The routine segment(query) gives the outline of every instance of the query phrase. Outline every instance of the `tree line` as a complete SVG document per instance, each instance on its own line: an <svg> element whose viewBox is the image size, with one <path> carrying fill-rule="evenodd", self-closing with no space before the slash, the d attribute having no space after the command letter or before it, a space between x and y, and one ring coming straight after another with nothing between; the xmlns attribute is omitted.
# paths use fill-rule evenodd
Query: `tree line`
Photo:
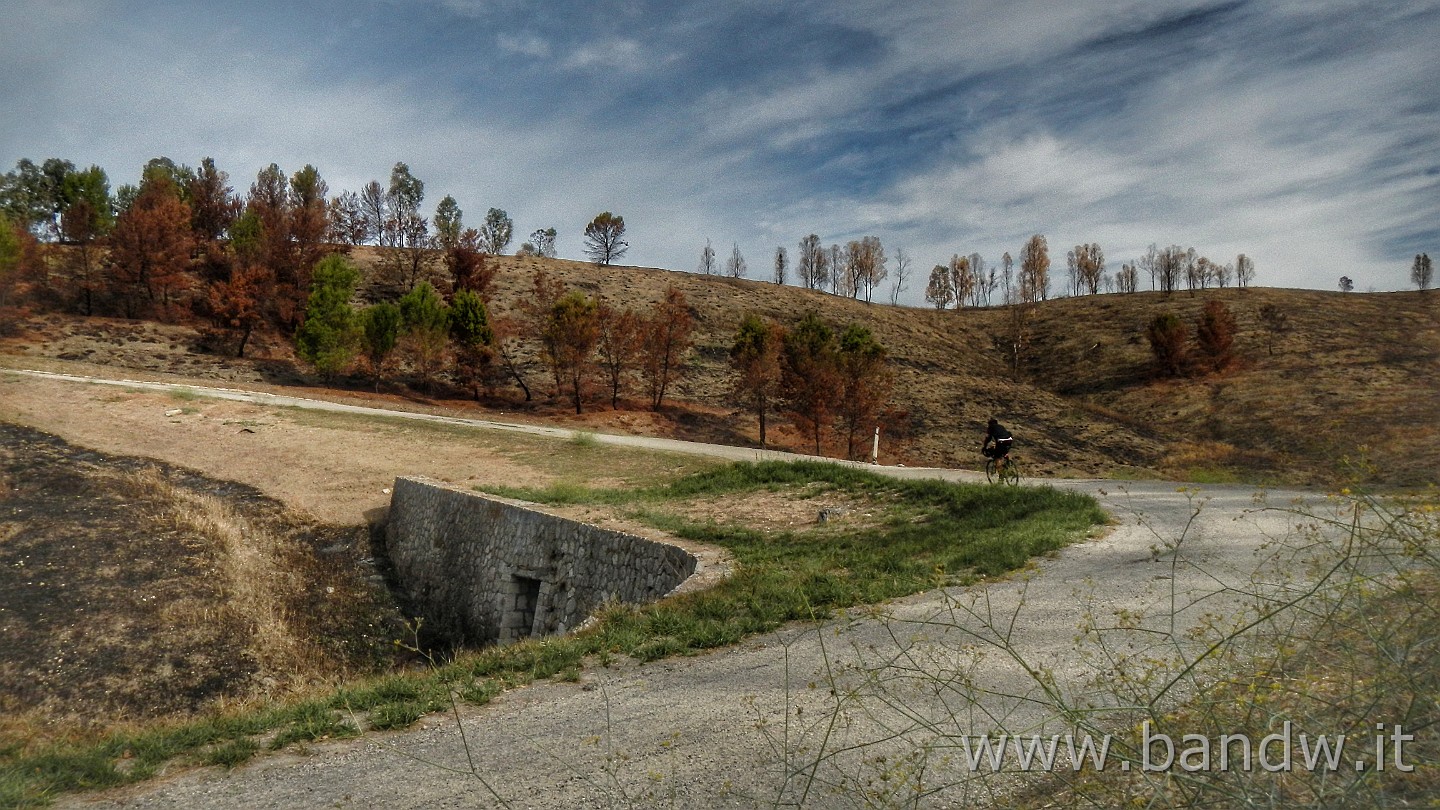
<svg viewBox="0 0 1440 810"><path fill-rule="evenodd" d="M779 285L790 284L792 269L798 286L870 302L883 281L889 276L888 258L880 239L874 236L866 236L843 245L835 244L824 246L819 235L811 234L800 240L793 264L785 246L777 247L774 255L772 281ZM712 245L708 239L701 251L697 272L702 275L722 275L734 278L743 278L749 275L749 266L736 242L722 267ZM896 275L891 294L892 303L897 303L908 279L909 257L901 250L897 250L895 256Z"/></svg>
<svg viewBox="0 0 1440 810"><path fill-rule="evenodd" d="M1231 286L1248 287L1255 277L1254 260L1242 253L1231 263L1221 264L1201 255L1194 249L1174 245L1161 249L1152 244L1142 257L1124 264L1112 274L1107 272L1104 251L1098 243L1084 243L1066 253L1067 268L1066 291L1069 296L1094 295L1104 292L1137 293L1142 275L1149 277L1151 289L1169 293L1176 291L1183 282L1190 291ZM936 265L930 272L924 298L938 309L1032 303L1051 297L1051 260L1045 236L1033 235L1021 249L1018 272L1010 252L1004 253L998 266L988 265L980 254L954 255L948 264Z"/></svg>
<svg viewBox="0 0 1440 810"><path fill-rule="evenodd" d="M32 280L33 302L86 315L105 314L173 321L196 315L240 332L240 354L252 330L265 322L292 333L302 320L315 266L328 254L370 244L378 250L387 282L398 291L408 290L440 262L458 280L484 272L484 256L507 253L514 239L514 222L503 209L490 208L478 228L465 228L457 201L447 194L428 217L423 209L426 185L402 162L394 165L386 185L377 180L333 196L317 169L308 165L288 176L274 163L260 171L246 193L238 192L210 157L194 168L163 157L147 162L138 185L121 185L112 192L107 174L98 165L82 169L66 159L22 160L0 179L0 269L0 296L7 296L22 276ZM621 258L627 249L624 218L605 211L584 227L586 254L603 265ZM535 230L517 253L554 258L557 233L553 227ZM62 244L71 249L46 255L46 244Z"/></svg>

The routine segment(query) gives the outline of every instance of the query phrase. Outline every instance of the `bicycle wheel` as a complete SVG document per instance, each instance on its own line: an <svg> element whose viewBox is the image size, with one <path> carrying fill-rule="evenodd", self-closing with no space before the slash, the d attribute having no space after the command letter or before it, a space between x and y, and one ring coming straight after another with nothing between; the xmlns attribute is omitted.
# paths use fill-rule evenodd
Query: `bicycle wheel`
<svg viewBox="0 0 1440 810"><path fill-rule="evenodd" d="M987 482L994 483L996 480L996 461L992 458L987 458L984 465L984 471L986 476Z"/></svg>
<svg viewBox="0 0 1440 810"><path fill-rule="evenodd" d="M1003 483L1013 486L1020 484L1021 476L1017 462L1013 459L1008 459L1001 472L1001 479Z"/></svg>

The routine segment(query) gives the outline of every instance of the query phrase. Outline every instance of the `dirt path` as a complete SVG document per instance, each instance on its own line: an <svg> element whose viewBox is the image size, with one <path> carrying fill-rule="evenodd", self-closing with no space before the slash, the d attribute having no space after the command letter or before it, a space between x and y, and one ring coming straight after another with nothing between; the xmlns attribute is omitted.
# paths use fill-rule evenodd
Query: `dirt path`
<svg viewBox="0 0 1440 810"><path fill-rule="evenodd" d="M889 736L896 723L923 718L953 734L983 733L1004 717L1007 725L1024 727L1046 715L1001 695L1033 695L1034 687L1020 663L992 654L970 672L990 693L973 700L903 691L903 704L875 702L833 724L837 705L828 685L831 675L848 684L881 661L940 650L956 650L1000 626L1028 666L1050 668L1064 687L1082 692L1095 670L1076 652L1076 630L1086 611L1105 618L1117 611L1143 612L1182 631L1210 612L1230 610L1268 558L1264 546L1294 529L1291 512L1262 508L1250 487L1211 487L1181 491L1176 484L1054 480L1047 483L1093 494L1115 515L1118 526L1105 538L1073 547L1037 564L1029 575L979 588L929 593L813 627L794 627L714 654L647 665L588 669L581 683L540 684L506 694L488 706L464 712L464 741L451 718L430 718L412 732L315 747L309 755L268 756L231 773L207 768L116 793L65 798L63 807L225 808L360 807L747 807L792 802L821 808L848 804L810 780L860 778L931 733L902 735L889 745L827 760L814 770L797 768L816 752ZM631 437L596 437L603 441L752 459L756 452ZM196 392L238 402L330 409L353 407L297 401L270 395L194 388ZM976 799L996 783L981 780L936 800L935 807ZM564 436L570 431L466 421L466 426ZM877 468L886 474L971 479L974 473ZM984 616L954 610L954 602L984 594ZM1287 506L1309 495L1270 492L1269 502ZM467 742L486 785L465 771ZM1185 540L1175 555L1159 553L1165 541ZM0 392L12 390L16 374L0 374ZM47 386L63 387L70 379L45 374ZM142 388L152 384L106 381L121 387ZM884 680L902 697L899 677Z"/></svg>

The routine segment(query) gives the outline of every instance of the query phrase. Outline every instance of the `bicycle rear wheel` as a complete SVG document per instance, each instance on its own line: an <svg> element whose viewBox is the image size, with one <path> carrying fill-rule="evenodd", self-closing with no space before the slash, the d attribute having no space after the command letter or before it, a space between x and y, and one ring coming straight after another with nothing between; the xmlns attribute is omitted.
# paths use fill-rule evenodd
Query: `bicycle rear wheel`
<svg viewBox="0 0 1440 810"><path fill-rule="evenodd" d="M1002 482L1009 485L1014 486L1018 485L1021 480L1021 476L1017 462L1012 458L1007 460L1000 474Z"/></svg>

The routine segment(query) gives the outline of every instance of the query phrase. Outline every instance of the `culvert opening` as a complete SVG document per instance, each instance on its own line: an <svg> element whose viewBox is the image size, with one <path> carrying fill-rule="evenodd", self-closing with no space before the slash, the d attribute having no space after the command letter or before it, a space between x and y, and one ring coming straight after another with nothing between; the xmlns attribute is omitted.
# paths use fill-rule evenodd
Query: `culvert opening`
<svg viewBox="0 0 1440 810"><path fill-rule="evenodd" d="M515 641L537 634L535 618L540 598L542 581L531 577L515 575L511 579L503 595L506 605L502 613L499 641L504 642Z"/></svg>

